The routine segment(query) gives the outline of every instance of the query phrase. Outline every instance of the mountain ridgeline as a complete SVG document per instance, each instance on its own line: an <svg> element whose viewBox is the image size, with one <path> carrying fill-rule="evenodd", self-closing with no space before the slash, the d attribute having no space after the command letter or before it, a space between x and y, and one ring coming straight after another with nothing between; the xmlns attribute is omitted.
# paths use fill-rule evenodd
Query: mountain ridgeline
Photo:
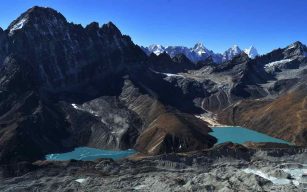
<svg viewBox="0 0 307 192"><path fill-rule="evenodd" d="M122 34L112 22L100 26L94 22L85 27L68 22L63 15L50 8L33 7L12 22L7 30L0 29L0 163L9 163L26 160L32 161L44 158L45 154L67 151L79 146L87 146L106 149L126 149L133 148L144 154L151 155L174 152L184 152L211 148L218 140L210 135L211 129L207 123L195 116L215 113L219 121L227 124L242 125L294 143L298 145L307 145L306 110L307 47L298 41L283 49L277 49L265 55L256 57L257 51L253 48L242 52L239 48L229 50L217 61L218 57L199 44L192 50L203 55L202 59L191 59L194 55L183 51L174 52L166 51L158 54L150 53L132 42L130 37Z"/></svg>
<svg viewBox="0 0 307 192"><path fill-rule="evenodd" d="M214 62L218 64L227 61L231 60L234 57L244 52L245 53L251 58L254 59L258 54L257 49L253 46L247 49L242 50L238 47L240 46L235 45L228 49L222 54L218 53L214 53L213 51L208 49L201 43L197 43L194 47L190 48L183 46L169 46L165 47L161 45L156 45L154 44L147 47L141 47L146 54L149 55L153 53L156 55L159 55L163 53L167 53L172 58L176 56L177 55L184 55L193 62L195 63L211 58Z"/></svg>

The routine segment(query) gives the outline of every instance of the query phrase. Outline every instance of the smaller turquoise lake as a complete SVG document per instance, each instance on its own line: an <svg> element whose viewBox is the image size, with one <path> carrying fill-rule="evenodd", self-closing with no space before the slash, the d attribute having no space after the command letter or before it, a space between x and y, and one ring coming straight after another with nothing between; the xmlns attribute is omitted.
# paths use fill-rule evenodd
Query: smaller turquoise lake
<svg viewBox="0 0 307 192"><path fill-rule="evenodd" d="M213 132L209 134L217 138L218 140L217 144L232 141L230 142L242 144L246 142L266 142L281 143L290 144L289 142L279 139L275 138L259 132L248 129L242 127L238 127L234 126L235 127L212 127Z"/></svg>
<svg viewBox="0 0 307 192"><path fill-rule="evenodd" d="M45 156L46 160L56 160L61 161L74 159L77 160L81 160L88 161L95 160L101 158L110 158L115 160L127 157L136 153L136 151L134 150L115 151L113 150L105 150L87 147L78 147L73 150L73 151L65 153L49 154Z"/></svg>

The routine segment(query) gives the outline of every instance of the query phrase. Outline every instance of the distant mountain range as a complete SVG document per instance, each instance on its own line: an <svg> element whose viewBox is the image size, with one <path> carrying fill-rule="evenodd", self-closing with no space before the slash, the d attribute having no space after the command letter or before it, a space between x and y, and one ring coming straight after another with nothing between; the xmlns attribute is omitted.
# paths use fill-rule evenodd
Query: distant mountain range
<svg viewBox="0 0 307 192"><path fill-rule="evenodd" d="M220 63L231 60L234 57L241 54L243 52L244 52L252 59L259 55L256 48L252 46L249 48L243 50L238 47L240 46L235 45L232 47L228 49L222 54L218 53L214 53L213 51L206 48L203 43L197 43L194 47L190 48L183 46L169 46L165 47L161 45L155 44L151 45L147 47L141 47L144 52L148 55L152 53L159 55L163 53L164 52L171 56L172 58L179 54L183 54L194 63L205 60L209 57L213 57L212 58L215 63Z"/></svg>

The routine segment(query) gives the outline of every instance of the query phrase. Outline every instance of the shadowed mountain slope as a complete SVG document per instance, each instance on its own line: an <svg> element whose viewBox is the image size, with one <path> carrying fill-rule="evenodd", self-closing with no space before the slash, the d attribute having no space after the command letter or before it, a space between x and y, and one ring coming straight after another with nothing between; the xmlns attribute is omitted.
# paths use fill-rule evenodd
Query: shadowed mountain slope
<svg viewBox="0 0 307 192"><path fill-rule="evenodd" d="M50 153L67 151L79 146L89 146L107 149L122 149L135 148L145 153L156 154L167 152L185 151L211 147L217 140L208 134L211 130L205 123L193 123L199 120L195 117L181 112L182 106L175 103L168 104L166 96L160 96L164 89L151 88L152 82L164 82L163 75L159 75L148 68L146 54L125 35L120 32L112 22L101 26L94 22L85 27L67 22L63 15L50 8L33 7L19 17L4 31L0 30L0 159L0 163L10 163L23 160L34 160L43 158L45 154ZM167 137L139 139L144 132L155 127L163 128L167 133ZM172 122L164 121L163 116L174 117ZM158 147L153 145L157 140L164 142ZM138 74L150 74L147 78ZM159 109L150 114L150 110L155 110L158 105ZM202 139L192 139L200 136L203 135ZM157 149L149 152L151 148ZM182 94L179 89L178 95ZM160 126L153 126L155 123Z"/></svg>

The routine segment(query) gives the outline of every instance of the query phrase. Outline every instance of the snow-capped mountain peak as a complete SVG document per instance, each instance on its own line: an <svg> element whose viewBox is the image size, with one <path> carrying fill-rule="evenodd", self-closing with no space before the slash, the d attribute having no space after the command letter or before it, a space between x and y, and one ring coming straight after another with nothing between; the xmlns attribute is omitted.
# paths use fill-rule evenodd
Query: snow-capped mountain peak
<svg viewBox="0 0 307 192"><path fill-rule="evenodd" d="M206 49L204 45L205 44L198 42L200 43L196 43L193 48L194 50L198 49L196 50L201 49Z"/></svg>
<svg viewBox="0 0 307 192"><path fill-rule="evenodd" d="M209 54L209 56L211 55L209 50L205 47L203 43L196 43L192 49L190 50L194 52L201 57L206 54ZM211 52L213 53L212 50Z"/></svg>
<svg viewBox="0 0 307 192"><path fill-rule="evenodd" d="M233 45L229 50L230 52L236 55L241 53L242 51L239 47L238 45Z"/></svg>
<svg viewBox="0 0 307 192"><path fill-rule="evenodd" d="M153 54L159 55L163 53L164 51L165 53L165 47L161 46L163 45L158 45L154 44L152 46L151 44L148 48L148 49L150 53L155 53Z"/></svg>
<svg viewBox="0 0 307 192"><path fill-rule="evenodd" d="M205 47L203 43L197 43L191 48L190 48L183 46L169 46L165 47L161 45L156 44L148 46L149 47L142 47L142 48L148 55L152 53L159 55L164 52L165 52L171 56L172 58L179 54L183 54L192 61L196 63L197 62L201 60L204 60L210 56L212 56L213 60L217 63L221 62L220 56L218 53L218 58L215 53L213 51L209 50Z"/></svg>
<svg viewBox="0 0 307 192"><path fill-rule="evenodd" d="M242 51L239 47L238 45L233 45L232 47L227 50L223 53L223 57L222 61L226 61L230 60L234 57L242 53Z"/></svg>
<svg viewBox="0 0 307 192"><path fill-rule="evenodd" d="M244 50L245 53L252 59L254 59L257 55L258 57L258 53L257 49L253 46L252 46L249 48Z"/></svg>
<svg viewBox="0 0 307 192"><path fill-rule="evenodd" d="M173 58L174 57L179 54L183 54L193 62L197 63L196 62L207 59L208 57L212 57L212 58L215 63L219 63L230 60L234 57L242 53L243 52L238 45L234 45L230 48L226 50L223 54L218 53L214 53L214 52L206 48L203 43L197 43L191 48L190 48L183 46L169 46L165 47L161 45L155 44L148 47L142 47L142 48L148 55L152 53L159 55L164 52L165 52ZM257 49L252 46L249 48L244 50L244 51L251 59L255 58L258 54Z"/></svg>
<svg viewBox="0 0 307 192"><path fill-rule="evenodd" d="M64 29L67 25L67 21L65 17L60 13L50 8L40 7L36 6L34 7L29 9L15 20L8 26L9 33L9 37L13 35L18 31L24 30L25 28L39 32L43 35L50 34L48 35L53 35L59 31L63 31ZM29 32L29 34L34 32L32 31L33 32Z"/></svg>
<svg viewBox="0 0 307 192"><path fill-rule="evenodd" d="M193 50L197 55L202 56L204 54L208 54L209 50L205 47L203 43L199 43L195 44L196 45L192 48L192 52Z"/></svg>

